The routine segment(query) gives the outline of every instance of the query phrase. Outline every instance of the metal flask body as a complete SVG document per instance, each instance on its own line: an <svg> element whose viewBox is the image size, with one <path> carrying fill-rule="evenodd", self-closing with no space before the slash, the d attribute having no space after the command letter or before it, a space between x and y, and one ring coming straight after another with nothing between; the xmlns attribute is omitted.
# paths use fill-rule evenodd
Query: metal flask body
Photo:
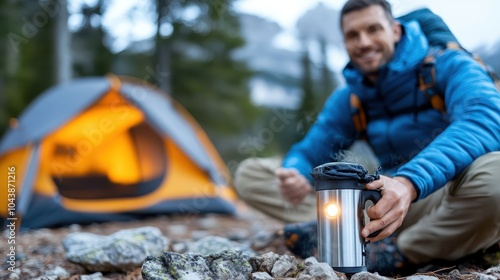
<svg viewBox="0 0 500 280"><path fill-rule="evenodd" d="M354 171L348 168L346 178L341 164L346 164L349 168L353 163L328 163L342 170L334 170L335 177L331 178L323 176L325 171L320 169L315 168L313 175L315 179L318 225L318 255L319 261L328 263L334 270L349 274L353 274L366 270L365 242L361 235L361 230L364 226L364 212L365 204L369 199L375 203L380 199L380 193L375 191L370 191L364 190L365 186L363 183L367 173L363 166L356 165ZM354 172L356 176L351 177L350 172ZM368 181L373 181L374 178L368 178ZM358 175L359 170L361 170L361 175Z"/></svg>
<svg viewBox="0 0 500 280"><path fill-rule="evenodd" d="M360 205L361 190L347 189L336 189L332 190L316 191L317 204L324 207L318 207L318 253L320 261L328 263L335 270L347 273L354 273L362 271L366 271L364 243L360 233L362 226L363 214ZM325 206L330 203L334 203L339 206L340 210L336 218L329 218L323 213Z"/></svg>

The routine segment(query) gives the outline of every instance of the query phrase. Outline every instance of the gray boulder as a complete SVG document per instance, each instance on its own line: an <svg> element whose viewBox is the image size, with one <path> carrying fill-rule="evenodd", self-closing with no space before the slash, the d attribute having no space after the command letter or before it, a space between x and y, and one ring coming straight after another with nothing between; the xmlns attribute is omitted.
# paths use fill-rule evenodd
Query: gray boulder
<svg viewBox="0 0 500 280"><path fill-rule="evenodd" d="M297 279L298 280L340 280L340 279L331 267L331 266L326 263L322 262L318 262L314 257L306 258L305 263L306 267L300 274Z"/></svg>
<svg viewBox="0 0 500 280"><path fill-rule="evenodd" d="M361 272L354 274L351 278L351 280L381 280L390 279L382 276L381 276L377 273L374 274L369 272Z"/></svg>
<svg viewBox="0 0 500 280"><path fill-rule="evenodd" d="M168 280L173 279L187 279L191 280L206 279L216 279L227 280L234 279L241 280L248 279L252 271L252 267L248 261L250 257L244 254L240 251L225 251L218 254L213 254L206 256L191 253L181 254L170 252L164 252L161 257L148 257L142 267L142 275L145 280L162 279Z"/></svg>
<svg viewBox="0 0 500 280"><path fill-rule="evenodd" d="M273 252L268 252L268 253L250 258L250 263L252 267L254 272L266 272L266 273L270 274L275 263L280 257L281 256Z"/></svg>
<svg viewBox="0 0 500 280"><path fill-rule="evenodd" d="M159 255L168 247L168 240L163 236L158 228L152 227L144 227L140 228L122 230L108 236L104 236L90 233L71 233L62 241L67 253L67 259L72 262L77 263L83 266L88 270L94 272L128 271L141 266L147 256L152 256Z"/></svg>
<svg viewBox="0 0 500 280"><path fill-rule="evenodd" d="M253 256L257 254L247 245L235 242L223 237L213 236L206 236L195 242L188 245L188 252L204 255L216 254L220 253L224 251L233 250L239 250L249 256Z"/></svg>
<svg viewBox="0 0 500 280"><path fill-rule="evenodd" d="M406 280L439 280L439 278L433 276L421 275L413 275L408 277L407 276Z"/></svg>
<svg viewBox="0 0 500 280"><path fill-rule="evenodd" d="M251 279L254 280L273 280L275 279L266 272L254 272L256 273L252 273Z"/></svg>
<svg viewBox="0 0 500 280"><path fill-rule="evenodd" d="M288 277L288 274L296 271L297 269L297 265L298 263L295 257L287 255L281 255L277 261L275 262L271 271L271 274L273 277L280 278Z"/></svg>

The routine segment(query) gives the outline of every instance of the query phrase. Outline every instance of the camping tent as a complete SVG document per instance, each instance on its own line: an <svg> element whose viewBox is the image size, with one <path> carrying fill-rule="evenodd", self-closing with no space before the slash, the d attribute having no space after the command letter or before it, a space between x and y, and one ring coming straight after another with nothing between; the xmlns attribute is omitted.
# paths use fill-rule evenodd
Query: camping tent
<svg viewBox="0 0 500 280"><path fill-rule="evenodd" d="M10 210L16 209L16 217L21 216L23 227L33 228L136 218L143 215L177 213L234 213L234 191L228 186L229 175L220 157L206 135L189 114L169 96L144 82L112 76L78 79L66 84L59 85L44 92L31 104L11 126L0 143L0 162L1 178L10 179L10 188L1 188L0 195L16 199L0 200L0 215L5 219L14 217ZM15 189L16 196L7 196Z"/></svg>

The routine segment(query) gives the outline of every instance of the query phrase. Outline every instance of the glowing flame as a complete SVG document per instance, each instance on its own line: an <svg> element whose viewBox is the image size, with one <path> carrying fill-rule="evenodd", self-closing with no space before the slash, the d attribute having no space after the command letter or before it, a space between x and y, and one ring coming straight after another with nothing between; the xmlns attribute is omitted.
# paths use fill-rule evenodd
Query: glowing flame
<svg viewBox="0 0 500 280"><path fill-rule="evenodd" d="M325 205L324 209L324 213L327 218L332 219L336 218L339 214L340 213L340 209L337 204L331 203L329 203Z"/></svg>

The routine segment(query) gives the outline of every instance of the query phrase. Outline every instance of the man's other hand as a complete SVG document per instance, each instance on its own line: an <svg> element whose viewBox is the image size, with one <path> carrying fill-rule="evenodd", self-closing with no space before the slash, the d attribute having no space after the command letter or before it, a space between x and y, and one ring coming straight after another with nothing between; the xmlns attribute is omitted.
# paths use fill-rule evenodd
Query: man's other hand
<svg viewBox="0 0 500 280"><path fill-rule="evenodd" d="M275 173L278 178L279 178L280 184L279 184L281 192L284 198L288 201L294 204L298 204L311 192L312 188L306 177L299 173L297 170L288 168L278 168Z"/></svg>
<svg viewBox="0 0 500 280"><path fill-rule="evenodd" d="M416 199L417 193L411 181L403 177L394 177L380 176L380 179L366 185L366 188L372 190L380 190L382 197L373 207L369 208L367 212L368 216L371 220L363 229L361 233L365 240L372 242L380 240L392 234L402 223L406 215L412 201ZM369 234L381 229L383 230L375 237L368 239Z"/></svg>

